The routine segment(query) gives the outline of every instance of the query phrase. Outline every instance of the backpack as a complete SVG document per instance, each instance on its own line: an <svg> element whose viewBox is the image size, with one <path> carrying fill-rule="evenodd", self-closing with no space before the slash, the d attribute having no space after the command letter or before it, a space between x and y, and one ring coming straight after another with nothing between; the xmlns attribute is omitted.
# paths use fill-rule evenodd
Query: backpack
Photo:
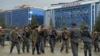
<svg viewBox="0 0 100 56"><path fill-rule="evenodd" d="M80 41L81 35L81 31L79 29L75 28L73 29L72 29L70 34L71 36L71 41L75 43L79 43Z"/></svg>
<svg viewBox="0 0 100 56"><path fill-rule="evenodd" d="M90 33L88 32L90 31L83 30L82 34L82 38L83 42L92 42L92 37Z"/></svg>
<svg viewBox="0 0 100 56"><path fill-rule="evenodd" d="M71 38L76 37L76 38L80 38L81 36L81 31L77 29L73 29L71 32Z"/></svg>

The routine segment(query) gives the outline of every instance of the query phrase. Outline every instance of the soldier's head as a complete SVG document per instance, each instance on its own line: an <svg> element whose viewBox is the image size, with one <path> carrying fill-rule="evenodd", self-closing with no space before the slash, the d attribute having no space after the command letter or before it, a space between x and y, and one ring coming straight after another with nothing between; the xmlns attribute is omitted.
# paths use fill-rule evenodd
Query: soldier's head
<svg viewBox="0 0 100 56"><path fill-rule="evenodd" d="M76 26L76 23L72 23L72 26Z"/></svg>
<svg viewBox="0 0 100 56"><path fill-rule="evenodd" d="M97 34L98 33L97 30L94 30L94 34Z"/></svg>
<svg viewBox="0 0 100 56"><path fill-rule="evenodd" d="M64 28L64 32L67 32L67 28Z"/></svg>
<svg viewBox="0 0 100 56"><path fill-rule="evenodd" d="M2 26L0 26L0 29L2 29Z"/></svg>
<svg viewBox="0 0 100 56"><path fill-rule="evenodd" d="M24 31L28 31L29 29L29 27L28 26L24 26Z"/></svg>
<svg viewBox="0 0 100 56"><path fill-rule="evenodd" d="M40 26L40 30L43 30L44 28L44 26Z"/></svg>
<svg viewBox="0 0 100 56"><path fill-rule="evenodd" d="M40 28L44 28L43 24L41 27L40 25Z"/></svg>
<svg viewBox="0 0 100 56"><path fill-rule="evenodd" d="M76 27L78 25L76 23L72 23L72 27Z"/></svg>
<svg viewBox="0 0 100 56"><path fill-rule="evenodd" d="M2 30L2 26L0 26L0 30Z"/></svg>
<svg viewBox="0 0 100 56"><path fill-rule="evenodd" d="M15 27L15 30L18 30L18 27Z"/></svg>

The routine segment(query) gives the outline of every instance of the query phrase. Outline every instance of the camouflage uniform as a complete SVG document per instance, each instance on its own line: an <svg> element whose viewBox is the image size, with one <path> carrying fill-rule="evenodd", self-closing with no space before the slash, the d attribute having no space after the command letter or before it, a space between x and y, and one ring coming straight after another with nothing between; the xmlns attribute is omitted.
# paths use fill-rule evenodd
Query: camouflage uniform
<svg viewBox="0 0 100 56"><path fill-rule="evenodd" d="M0 30L0 44L3 48L4 47L5 35L4 31L1 29Z"/></svg>
<svg viewBox="0 0 100 56"><path fill-rule="evenodd" d="M28 48L26 49L28 54L30 51L29 52L30 48L30 42L31 30L30 32L29 28L26 27L26 29L24 29L23 34L23 38L24 42L23 40L22 50L24 54L25 52L25 48Z"/></svg>
<svg viewBox="0 0 100 56"><path fill-rule="evenodd" d="M36 48L37 51L37 54L40 54L40 48L39 50L40 45L40 41L38 37L38 30L33 30L32 33L32 52L33 56Z"/></svg>
<svg viewBox="0 0 100 56"><path fill-rule="evenodd" d="M100 51L99 42L99 34L98 33L94 33L93 36L93 41L94 47L94 51Z"/></svg>
<svg viewBox="0 0 100 56"><path fill-rule="evenodd" d="M61 53L64 48L65 45L66 49L66 53L68 53L69 43L69 36L68 31L65 31L65 29L62 33L62 37L63 43L62 41L61 51L60 49ZM67 29L66 28L66 30L67 30Z"/></svg>
<svg viewBox="0 0 100 56"><path fill-rule="evenodd" d="M20 43L19 39L20 35L19 35L18 31L15 30L11 31L10 35L11 33L11 45L10 52L11 54L14 47L15 45L17 48L18 54L20 54Z"/></svg>
<svg viewBox="0 0 100 56"><path fill-rule="evenodd" d="M76 27L76 24L72 24L72 29L70 30L70 34L71 40L70 38L71 44L71 45L73 56L78 56L78 47L81 37L81 33L80 29Z"/></svg>
<svg viewBox="0 0 100 56"><path fill-rule="evenodd" d="M87 53L89 53L89 56L92 56L92 51L91 53L92 49L91 51L92 45L92 37L89 30L88 31L88 27L84 27L86 28L82 31L82 38L84 45L84 56L87 56Z"/></svg>

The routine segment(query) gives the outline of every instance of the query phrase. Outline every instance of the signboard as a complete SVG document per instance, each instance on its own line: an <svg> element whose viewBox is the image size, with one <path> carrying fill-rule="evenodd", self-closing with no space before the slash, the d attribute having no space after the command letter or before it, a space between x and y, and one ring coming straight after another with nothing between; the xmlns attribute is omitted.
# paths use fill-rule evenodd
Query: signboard
<svg viewBox="0 0 100 56"><path fill-rule="evenodd" d="M62 7L68 7L75 6L79 6L81 4L78 2L71 2L73 3L62 4Z"/></svg>

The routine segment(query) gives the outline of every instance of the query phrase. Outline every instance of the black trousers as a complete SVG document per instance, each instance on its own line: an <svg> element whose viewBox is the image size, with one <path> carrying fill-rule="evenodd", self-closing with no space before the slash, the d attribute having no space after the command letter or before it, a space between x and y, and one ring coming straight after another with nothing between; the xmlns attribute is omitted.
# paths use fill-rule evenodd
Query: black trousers
<svg viewBox="0 0 100 56"><path fill-rule="evenodd" d="M78 56L78 43L75 43L71 41L71 45L73 56Z"/></svg>
<svg viewBox="0 0 100 56"><path fill-rule="evenodd" d="M91 48L92 43L86 42L84 42L84 56L87 56L87 53L89 53L89 56L91 56L92 55L91 51L93 50L91 50L92 46Z"/></svg>
<svg viewBox="0 0 100 56"><path fill-rule="evenodd" d="M16 47L19 55L20 51L20 46L19 42L12 42L11 45L10 52L11 54L15 45Z"/></svg>

